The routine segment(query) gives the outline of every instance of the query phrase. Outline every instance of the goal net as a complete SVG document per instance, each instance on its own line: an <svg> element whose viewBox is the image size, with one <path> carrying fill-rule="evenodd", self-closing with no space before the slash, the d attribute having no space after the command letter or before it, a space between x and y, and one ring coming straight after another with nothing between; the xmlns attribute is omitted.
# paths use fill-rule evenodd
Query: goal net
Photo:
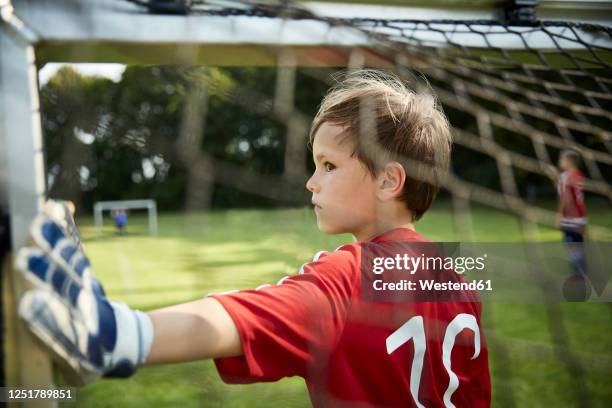
<svg viewBox="0 0 612 408"><path fill-rule="evenodd" d="M327 25L329 30L348 28L366 36L364 47L333 47L317 62L329 65L324 59L347 62L347 69L383 67L412 82L418 74L432 86L453 126L455 147L452 172L442 185L453 198L456 226L463 230L462 237L470 233L469 204L478 203L510 212L523 222L556 227L556 211L534 204L538 187L547 192L549 166L556 165L560 150L569 149L578 151L586 172L585 191L609 204L612 199L612 136L611 92L612 30L607 26L559 21L526 21L513 25L506 21L480 20L441 20L344 18L321 16L296 3L244 2L232 7L205 2L173 2L140 1L133 2L152 12L314 21ZM279 199L281 194L290 201L299 201L303 196L286 193L300 187L306 166L301 149L305 142L311 115L301 110L295 98L298 77L309 77L328 85L335 83L329 70L299 68L299 56L294 50L280 50L274 92L266 93L238 83L225 88L222 79L198 70L189 73L200 93L215 92L228 103L235 104L261 117L270 117L284 125L287 136L283 171L275 181L262 176L263 181L272 183L264 188L250 187L249 178L235 177L237 170L228 163L216 163L218 181L226 180L235 187ZM189 109L185 113L182 129L188 129L178 143L182 155L187 163L202 161L194 170L195 179L205 180L209 169L200 155L191 149L194 135L205 131L205 125ZM610 239L612 235L609 225L599 225L595 220L588 226L593 238ZM198 112L206 112L205 98L198 98ZM487 177L475 177L475 173L487 173ZM189 191L187 197L199 194L195 191ZM297 174L300 186L293 185ZM202 132L192 132L194 126Z"/></svg>
<svg viewBox="0 0 612 408"><path fill-rule="evenodd" d="M172 52L193 64L145 65L148 55L127 66L122 79L105 94L103 82L92 82L65 68L40 89L46 150L51 153L46 166L57 184L49 189L59 195L75 193L85 205L97 201L107 189L130 190L130 196L155 198L161 209L194 211L243 206L286 207L307 206L311 198L304 185L313 166L306 146L311 122L324 91L334 84L337 72L371 68L392 72L414 86L431 86L452 126L454 144L449 175L442 182L443 211L435 215L447 221L452 234L439 234L443 239L461 241L503 240L505 231L499 231L496 216L510 218L517 225L518 241L560 240L556 208L556 189L548 177L563 150L570 149L578 153L585 178L584 189L589 210L588 239L603 242L612 240L612 32L611 26L565 21L522 20L377 18L328 13L326 7L289 2L234 2L125 0L128 13L172 16L172 23L197 16L209 16L211 26L232 19L236 26L280 21L278 28L297 24L298 39L280 36L276 45L250 47L246 38L235 51L238 57L215 66L198 65L198 50L182 43ZM524 405L517 376L525 374L529 359L547 358L562 367L557 371L569 377L568 392L577 404L589 404L597 378L612 373L612 357L609 353L581 351L567 324L577 327L575 309L569 310L557 302L542 302L537 306L551 344L512 338L504 302L486 304L487 339L492 355L496 406ZM130 179L124 182L104 165L112 160L130 165L127 169L115 168ZM86 114L66 119L64 108L68 102L75 112L87 104ZM323 39L321 45L300 46L311 34ZM590 305L605 315L607 304ZM514 356L525 364L513 368ZM277 35L261 29L260 36Z"/></svg>

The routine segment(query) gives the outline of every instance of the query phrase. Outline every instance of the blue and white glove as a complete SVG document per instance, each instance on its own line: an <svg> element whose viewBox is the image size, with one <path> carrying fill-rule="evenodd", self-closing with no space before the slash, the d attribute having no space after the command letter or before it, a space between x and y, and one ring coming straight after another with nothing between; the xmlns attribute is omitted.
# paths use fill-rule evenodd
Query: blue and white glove
<svg viewBox="0 0 612 408"><path fill-rule="evenodd" d="M20 249L16 259L16 266L35 287L24 294L19 303L19 314L31 330L55 356L63 369L66 380L75 385L82 385L101 377L129 377L144 362L150 350L153 339L153 328L150 318L144 313L130 309L126 304L108 301L100 283L92 276L90 263L83 251L80 237L66 203L59 201L48 201L41 212L31 224L30 233L35 246Z"/></svg>

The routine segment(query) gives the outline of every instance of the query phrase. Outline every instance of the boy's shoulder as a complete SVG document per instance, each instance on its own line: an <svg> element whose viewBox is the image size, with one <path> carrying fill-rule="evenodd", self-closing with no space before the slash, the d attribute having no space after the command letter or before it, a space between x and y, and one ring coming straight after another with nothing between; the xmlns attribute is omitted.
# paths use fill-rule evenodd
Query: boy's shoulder
<svg viewBox="0 0 612 408"><path fill-rule="evenodd" d="M357 241L341 245L332 251L320 251L315 254L312 260L301 267L299 274L310 273L315 273L318 275L327 275L334 279L346 280L355 283L359 283L359 277L364 261L368 260L379 248L384 251L388 251L396 248L395 244L402 246L408 243L422 243L427 244L432 242L413 230L406 228L395 228L377 236L368 241Z"/></svg>
<svg viewBox="0 0 612 408"><path fill-rule="evenodd" d="M584 180L585 178L584 174L578 169L574 169L570 174L570 178L574 180L579 182Z"/></svg>
<svg viewBox="0 0 612 408"><path fill-rule="evenodd" d="M333 251L318 251L313 258L313 262L335 259L345 259L358 258L364 245L370 245L392 243L431 243L431 241L414 230L407 228L395 228L376 236L368 241L357 241L341 245Z"/></svg>

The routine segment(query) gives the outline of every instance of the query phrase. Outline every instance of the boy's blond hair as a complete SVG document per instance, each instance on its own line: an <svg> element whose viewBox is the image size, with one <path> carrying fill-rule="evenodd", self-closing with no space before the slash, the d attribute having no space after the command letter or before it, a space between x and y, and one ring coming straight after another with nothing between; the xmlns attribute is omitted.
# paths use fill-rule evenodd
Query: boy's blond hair
<svg viewBox="0 0 612 408"><path fill-rule="evenodd" d="M412 90L395 75L372 70L361 70L344 75L324 98L312 124L309 137L309 145L312 146L317 131L324 122L345 127L345 132L341 135L342 141L347 140L354 144L354 153L374 177L390 161L399 162L404 167L407 176L403 191L399 198L411 210L414 220L418 220L430 207L439 190L441 179L446 173L448 169L452 144L452 137L449 123L428 86L418 91Z"/></svg>

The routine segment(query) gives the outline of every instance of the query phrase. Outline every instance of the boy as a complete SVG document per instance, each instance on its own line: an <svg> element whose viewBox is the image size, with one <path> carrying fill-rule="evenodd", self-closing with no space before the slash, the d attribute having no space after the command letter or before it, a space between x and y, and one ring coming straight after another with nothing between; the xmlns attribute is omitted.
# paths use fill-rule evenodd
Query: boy
<svg viewBox="0 0 612 408"><path fill-rule="evenodd" d="M113 216L117 230L118 235L124 235L127 224L128 218L127 211L124 209L117 209L113 214Z"/></svg>
<svg viewBox="0 0 612 408"><path fill-rule="evenodd" d="M583 191L584 183L584 176L579 169L579 156L577 152L572 150L563 150L559 159L559 168L563 171L559 174L557 183L558 199L558 210L560 218L560 226L563 232L565 242L569 243L574 242L583 242L587 223L586 210Z"/></svg>
<svg viewBox="0 0 612 408"><path fill-rule="evenodd" d="M238 383L275 380L297 374L305 379L313 406L490 406L490 384L486 345L480 329L480 305L476 300L463 302L364 302L360 291L362 243L428 242L414 230L413 223L427 211L438 192L440 179L447 169L452 141L449 124L430 93L411 91L398 78L373 71L362 71L348 75L325 98L312 125L310 140L316 170L305 186L310 191L319 229L327 234L352 233L357 241L330 252L320 252L295 275L283 278L277 284L223 294L213 294L199 300L144 313L107 300L98 282L90 276L88 260L63 232L61 222L42 215L33 222L32 237L42 249L26 249L21 252L17 264L40 289L24 295L19 312L34 333L44 341L78 378L85 382L100 376L129 376L141 365L213 358L223 381Z"/></svg>
<svg viewBox="0 0 612 408"><path fill-rule="evenodd" d="M557 185L558 203L558 211L559 225L563 234L563 240L567 245L570 252L570 260L574 272L574 276L578 278L584 278L587 272L583 246L587 222L583 190L585 177L579 169L580 157L575 150L563 150L560 154L558 164L561 171L560 175L553 167L549 172L550 176Z"/></svg>

